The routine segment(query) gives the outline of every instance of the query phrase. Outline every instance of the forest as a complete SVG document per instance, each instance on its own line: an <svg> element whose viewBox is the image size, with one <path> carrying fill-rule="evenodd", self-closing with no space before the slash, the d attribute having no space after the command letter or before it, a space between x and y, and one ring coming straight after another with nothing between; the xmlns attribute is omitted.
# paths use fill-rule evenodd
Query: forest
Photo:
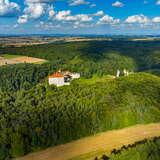
<svg viewBox="0 0 160 160"><path fill-rule="evenodd" d="M46 59L50 62L42 65L28 64L23 64L11 66L4 67L0 67L0 74L1 72L0 81L0 87L9 90L17 90L23 88L30 88L44 79L48 75L53 72L60 69L64 69L81 73L82 77L90 78L94 75L102 76L108 74L116 75L117 68L121 70L125 69L136 72L141 71L148 72L160 76L160 41L135 42L131 41L98 41L82 42L60 43L52 44L38 45L18 47L0 47L0 55L5 54L23 55Z"/></svg>
<svg viewBox="0 0 160 160"><path fill-rule="evenodd" d="M121 128L140 123L160 122L160 110L159 105L160 101L159 97L160 93L160 81L159 77L144 73L138 73L128 76L130 77L124 77L111 81L111 80L95 83L91 85L86 83L82 84L77 81L73 82L71 86L67 86L60 88L54 86L50 86L46 83L39 84L31 89L29 90L20 90L16 92L0 92L0 121L1 137L0 142L1 160L5 157L11 158L23 155L29 152L63 143L69 142L69 141L100 132L108 130Z"/></svg>
<svg viewBox="0 0 160 160"><path fill-rule="evenodd" d="M160 122L160 79L159 75L160 67L160 41L150 42L110 41L101 41L99 42L81 42L63 43L40 45L21 47L0 47L0 55L5 53L10 54L26 55L46 59L50 62L43 64L23 64L11 65L0 67L0 159L6 160L21 156L31 152L64 143L104 131L121 128L142 123ZM58 88L54 86L49 86L47 80L47 76L60 68L81 73L82 79L73 81L70 86L66 86ZM126 77L121 77L116 79L103 78L108 75L115 75L117 69L123 70L125 68L136 73L134 73ZM100 77L97 81L94 77Z"/></svg>

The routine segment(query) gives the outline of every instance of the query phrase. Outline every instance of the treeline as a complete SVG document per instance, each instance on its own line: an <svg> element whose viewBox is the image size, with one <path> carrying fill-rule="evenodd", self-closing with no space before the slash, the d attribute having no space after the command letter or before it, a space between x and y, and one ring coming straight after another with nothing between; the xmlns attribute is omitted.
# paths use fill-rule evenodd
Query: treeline
<svg viewBox="0 0 160 160"><path fill-rule="evenodd" d="M103 73L114 73L117 68L122 69L120 68L125 68L131 70L136 70L141 71L154 69L159 70L160 68L160 41L137 42L127 41L118 41L101 41L79 42L62 43L54 44L37 45L32 46L14 47L0 47L0 54L5 54L3 53L12 54L25 55L42 58L46 59L52 62L57 61L61 61L61 63L66 64L65 67L73 69L77 71L88 72L88 70L91 70L90 73L99 71Z"/></svg>
<svg viewBox="0 0 160 160"><path fill-rule="evenodd" d="M0 90L5 91L15 91L23 89L26 90L30 89L34 86L41 82L45 81L48 75L58 70L57 66L61 66L62 65L58 62L54 62L56 63L47 63L39 65L33 64L21 64L13 65L1 66L0 69Z"/></svg>
<svg viewBox="0 0 160 160"><path fill-rule="evenodd" d="M97 157L93 160L159 160L160 158L160 137L155 137L151 139L148 139L150 140L145 139L141 141L135 142L134 144L130 144L126 146L123 146L119 149L111 151L111 154L103 154L102 156L98 157Z"/></svg>
<svg viewBox="0 0 160 160"><path fill-rule="evenodd" d="M159 77L148 74L134 74L127 77L123 77L118 79L99 82L91 85L87 84L83 84L78 81L73 82L71 86L66 86L59 88L53 86L49 86L45 82L34 87L28 90L19 90L16 92L0 92L0 159L10 159L41 149L51 146L64 143L103 131L125 127L139 123L160 122L160 81Z"/></svg>

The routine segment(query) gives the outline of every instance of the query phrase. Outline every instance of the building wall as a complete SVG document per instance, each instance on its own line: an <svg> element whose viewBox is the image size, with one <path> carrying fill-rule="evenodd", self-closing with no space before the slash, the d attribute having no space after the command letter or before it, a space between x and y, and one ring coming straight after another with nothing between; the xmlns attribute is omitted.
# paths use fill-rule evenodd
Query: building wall
<svg viewBox="0 0 160 160"><path fill-rule="evenodd" d="M52 85L53 84L57 86L63 86L64 84L64 77L59 77L61 78L49 78L49 84Z"/></svg>
<svg viewBox="0 0 160 160"><path fill-rule="evenodd" d="M53 85L53 84L57 86L70 85L70 83L65 83L64 81L64 77L60 77L58 78L49 78L49 85Z"/></svg>

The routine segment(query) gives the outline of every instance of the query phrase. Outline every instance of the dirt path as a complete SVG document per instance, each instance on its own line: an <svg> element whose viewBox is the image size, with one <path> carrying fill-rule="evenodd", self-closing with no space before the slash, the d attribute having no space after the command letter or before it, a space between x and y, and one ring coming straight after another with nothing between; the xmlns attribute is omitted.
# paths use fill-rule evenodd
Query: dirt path
<svg viewBox="0 0 160 160"><path fill-rule="evenodd" d="M77 156L81 155L100 150L106 150L110 151L114 149L114 148L118 148L122 146L123 145L132 144L138 141L142 140L146 138L152 138L150 137L160 136L160 122L156 124L138 125L123 129L110 131L99 134L95 136L85 138L62 145L61 145L38 152L30 154L17 160L67 160Z"/></svg>

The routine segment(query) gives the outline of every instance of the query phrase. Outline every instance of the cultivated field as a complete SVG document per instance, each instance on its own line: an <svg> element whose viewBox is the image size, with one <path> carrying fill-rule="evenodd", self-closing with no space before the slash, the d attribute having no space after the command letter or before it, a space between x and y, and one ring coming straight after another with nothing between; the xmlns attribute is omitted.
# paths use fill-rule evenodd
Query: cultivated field
<svg viewBox="0 0 160 160"><path fill-rule="evenodd" d="M0 59L0 66L7 65L15 64L22 63L43 63L48 62L46 60L32 57L25 56L11 55L3 55L5 56L1 56Z"/></svg>
<svg viewBox="0 0 160 160"><path fill-rule="evenodd" d="M91 41L100 41L104 40L111 41L112 39L113 38L108 38L102 37L98 38L94 37L90 38L82 37L69 37L71 36L65 37L42 37L44 36L40 37L39 36L37 37L0 37L0 45L5 46L13 46L18 47L27 46L38 45L51 43L62 42L74 42Z"/></svg>
<svg viewBox="0 0 160 160"><path fill-rule="evenodd" d="M70 159L75 160L85 159L89 160L93 160L95 156L96 155L103 152L108 153L112 150L116 148L116 149L121 147L124 145L132 144L138 141L142 140L146 138L151 138L156 136L160 136L160 123L155 124L138 125L123 129L119 130L115 130L102 133L95 136L85 138L62 145L60 145L56 147L50 148L40 152L30 154L17 160L68 160Z"/></svg>

